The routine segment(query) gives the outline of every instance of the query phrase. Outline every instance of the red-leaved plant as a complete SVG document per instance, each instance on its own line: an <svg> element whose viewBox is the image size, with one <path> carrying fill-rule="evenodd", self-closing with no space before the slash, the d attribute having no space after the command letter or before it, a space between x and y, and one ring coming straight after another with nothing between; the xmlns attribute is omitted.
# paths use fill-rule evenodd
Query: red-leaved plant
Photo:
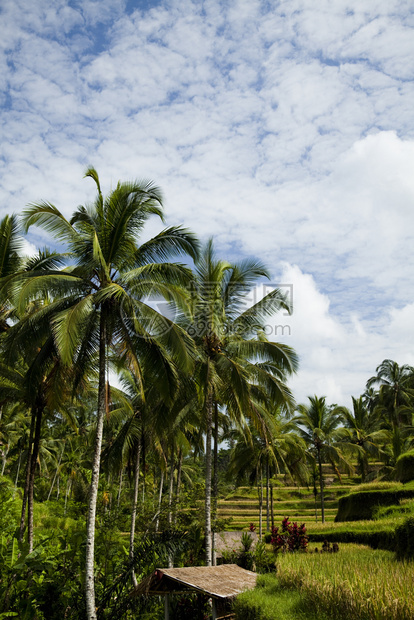
<svg viewBox="0 0 414 620"><path fill-rule="evenodd" d="M282 552L307 551L308 542L308 538L306 534L306 528L305 524L298 526L297 522L292 523L291 524L287 516L282 522L281 529L277 527L273 527L272 530L271 544L275 553Z"/></svg>

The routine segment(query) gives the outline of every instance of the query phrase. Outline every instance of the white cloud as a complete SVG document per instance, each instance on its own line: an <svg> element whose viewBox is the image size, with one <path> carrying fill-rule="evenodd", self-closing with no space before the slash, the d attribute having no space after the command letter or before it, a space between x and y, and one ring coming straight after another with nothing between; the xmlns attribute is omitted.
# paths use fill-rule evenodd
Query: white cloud
<svg viewBox="0 0 414 620"><path fill-rule="evenodd" d="M413 302L414 278L409 259L413 248L414 163L413 52L412 26L405 2L342 1L283 0L279 3L208 0L202 3L174 0L135 5L127 14L124 1L103 0L69 4L61 0L4 0L2 7L2 39L0 43L1 127L3 138L0 148L0 213L19 211L29 202L48 199L69 215L77 205L94 198L93 182L81 179L87 164L98 168L105 191L121 179L150 177L165 190L168 224L184 223L204 238L215 236L217 250L231 260L251 255L261 258L277 274L294 278L298 305L292 318L292 339L304 361L300 393L323 393L336 401L355 393L385 356L410 354L407 343L408 315ZM48 237L37 230L28 240L43 246ZM386 329L393 330L393 342L387 342ZM160 229L155 220L149 231Z"/></svg>

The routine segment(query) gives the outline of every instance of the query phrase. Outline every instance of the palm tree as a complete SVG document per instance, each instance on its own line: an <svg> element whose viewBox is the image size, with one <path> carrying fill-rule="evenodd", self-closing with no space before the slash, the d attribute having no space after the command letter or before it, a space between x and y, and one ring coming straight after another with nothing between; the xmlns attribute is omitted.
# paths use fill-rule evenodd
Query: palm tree
<svg viewBox="0 0 414 620"><path fill-rule="evenodd" d="M378 416L371 412L365 404L362 395L357 399L352 396L353 410L351 411L346 408L341 408L344 419L345 428L349 429L349 441L357 447L357 451L358 467L362 482L364 482L368 473L368 456L378 456L381 451L378 444L382 443L388 439L388 432L380 429L380 422Z"/></svg>
<svg viewBox="0 0 414 620"><path fill-rule="evenodd" d="M273 414L271 408L267 409L261 406L257 405L260 412L260 419L261 423L259 428L251 422L244 430L235 432L232 437L238 439L231 452L229 472L238 476L248 475L251 481L255 480L260 485L259 498L260 515L259 532L260 538L262 534L263 475L265 471L266 482L267 531L270 529L269 515L270 511L269 495L270 479L273 474L282 472L300 480L304 478L303 466L305 454L305 443L296 433L296 424L291 420L286 420L278 408Z"/></svg>
<svg viewBox="0 0 414 620"><path fill-rule="evenodd" d="M376 369L376 375L368 380L367 385L367 390L376 386L379 387L376 409L379 414L383 415L393 435L394 456L397 458L401 454L402 446L403 427L412 424L412 418L414 410L414 386L413 382L414 368L407 365L400 366L392 360L386 359Z"/></svg>
<svg viewBox="0 0 414 620"><path fill-rule="evenodd" d="M225 405L229 414L240 421L244 420L244 414L250 412L254 415L251 405L252 381L266 387L273 398L284 400L292 397L284 382L285 377L297 368L297 358L292 349L284 345L269 342L264 336L263 327L265 319L281 308L290 309L280 290L274 290L261 301L246 310L245 306L247 294L259 277L270 277L262 263L248 260L236 265L216 259L211 239L196 264L191 320L183 321L189 334L193 337L198 349L198 359L195 379L198 386L206 436L205 475L205 516L206 564L210 567L212 560L211 517L212 429L214 402Z"/></svg>
<svg viewBox="0 0 414 620"><path fill-rule="evenodd" d="M20 541L24 536L26 506L28 514L28 538L29 550L33 550L33 496L35 475L38 463L43 419L46 411L52 416L54 411L62 406L67 394L65 389L67 385L68 371L62 372L62 368L57 357L52 337L47 333L49 327L42 325L42 329L36 330L30 323L31 311L20 322L9 328L3 342L3 352L6 357L6 362L0 362L0 383L4 401L11 403L18 403L30 411L31 418L26 468L26 476L22 506L20 529Z"/></svg>
<svg viewBox="0 0 414 620"><path fill-rule="evenodd" d="M325 523L324 498L324 480L323 476L322 463L327 461L330 462L338 474L337 463L343 466L348 470L352 469L342 450L344 444L340 442L344 439L344 429L337 428L343 423L343 413L341 408L326 406L325 397L319 397L315 396L309 396L309 405L300 404L297 409L299 415L296 415L293 420L298 426L299 432L307 444L314 455L318 464L318 468L320 487L322 522Z"/></svg>
<svg viewBox="0 0 414 620"><path fill-rule="evenodd" d="M104 417L107 409L107 348L116 343L134 363L138 377L142 358L150 361L157 370L156 379L160 390L167 397L176 390L177 372L171 357L172 352L178 352L177 358L182 366L189 368L191 364L191 341L171 320L161 315L147 303L148 299L157 295L184 307L188 293L182 288L191 278L191 272L183 265L161 262L170 256L190 254L194 259L197 255L197 241L193 235L181 227L170 227L152 239L138 247L137 239L149 217L155 215L162 218L162 194L152 182L119 183L104 199L96 170L90 167L84 175L93 179L97 189L97 197L93 204L78 207L69 222L54 205L46 202L30 205L22 215L26 231L33 225L38 225L68 245L74 265L61 271L50 271L46 278L31 273L21 283L21 305L40 291L49 290L54 300L50 305L48 313L53 323L54 338L63 363L72 364L83 373L87 367L96 367L98 375L97 422L88 510L85 576L85 591L88 620L96 620L94 573L94 555L95 521Z"/></svg>

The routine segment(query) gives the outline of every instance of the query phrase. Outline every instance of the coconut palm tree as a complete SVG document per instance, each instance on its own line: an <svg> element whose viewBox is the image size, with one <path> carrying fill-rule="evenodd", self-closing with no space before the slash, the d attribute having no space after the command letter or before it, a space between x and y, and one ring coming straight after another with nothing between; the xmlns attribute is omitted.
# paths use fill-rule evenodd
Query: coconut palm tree
<svg viewBox="0 0 414 620"><path fill-rule="evenodd" d="M214 402L225 405L229 414L241 423L248 412L255 414L251 406L252 382L266 387L272 398L283 400L292 397L284 381L287 375L295 371L297 364L296 355L290 347L268 341L263 332L265 319L281 308L290 309L283 295L276 289L255 305L246 309L247 294L259 277L269 277L268 271L261 262L248 260L236 265L216 259L211 239L206 245L196 264L191 319L182 321L197 345L198 355L195 377L199 392L206 436L205 477L205 516L206 562L208 566L212 564L211 507L212 453L211 448Z"/></svg>
<svg viewBox="0 0 414 620"><path fill-rule="evenodd" d="M249 475L250 481L255 481L260 485L259 496L260 515L259 530L259 537L262 533L263 478L264 472L266 480L266 495L267 529L270 530L270 492L270 479L273 474L282 472L302 481L306 473L303 466L305 459L305 442L297 435L295 422L288 420L281 414L279 407L273 411L271 407L266 408L260 405L256 405L259 411L260 426L257 425L257 415L254 425L251 421L243 431L236 430L232 437L238 440L231 452L229 471L237 476Z"/></svg>
<svg viewBox="0 0 414 620"><path fill-rule="evenodd" d="M309 405L301 404L297 407L298 414L292 419L297 425L299 433L308 445L318 464L318 468L320 487L322 522L325 522L324 499L324 482L322 466L322 462L330 462L339 476L338 463L351 472L352 467L343 451L344 444L343 440L347 433L339 427L344 421L342 408L326 406L326 397L319 397L315 396L309 396Z"/></svg>
<svg viewBox="0 0 414 620"><path fill-rule="evenodd" d="M30 312L16 324L8 329L3 342L3 354L6 361L0 363L0 384L4 401L11 403L17 403L29 410L31 418L26 468L26 476L22 506L20 529L20 541L24 536L26 507L28 515L28 538L29 550L33 550L33 511L35 475L39 461L39 454L43 423L45 415L52 419L56 412L65 413L65 403L70 394L69 381L72 373L61 366L48 325L44 322L35 326L31 322L32 312Z"/></svg>
<svg viewBox="0 0 414 620"><path fill-rule="evenodd" d="M72 265L63 270L52 270L44 277L32 272L19 282L21 291L20 304L24 305L33 296L47 290L53 299L48 311L57 348L64 364L74 364L81 377L87 367L96 367L98 376L97 421L87 521L85 580L85 591L88 620L96 620L94 573L95 520L104 416L108 405L107 380L107 349L116 344L133 363L138 377L142 359L150 360L157 371L154 375L160 390L167 397L175 392L177 381L177 371L171 356L174 350L182 367L190 368L192 340L169 319L163 316L147 303L150 298L161 297L182 307L186 304L187 294L183 287L191 280L191 271L182 265L163 261L169 257L190 254L194 259L197 255L197 242L193 234L180 227L170 227L139 247L137 240L151 214L163 218L161 192L152 182L119 183L105 198L102 193L98 174L94 168L89 168L84 176L94 179L98 193L93 204L78 207L69 222L55 206L47 202L31 205L23 212L23 221L26 231L33 225L40 226L67 245Z"/></svg>
<svg viewBox="0 0 414 620"><path fill-rule="evenodd" d="M401 454L402 446L402 438L404 434L403 427L412 424L414 409L414 385L413 381L414 371L413 367L406 365L400 366L392 360L386 359L376 368L376 375L369 379L367 383L367 390L374 387L378 387L378 396L376 406L376 410L384 419L393 436L394 455L396 459Z"/></svg>
<svg viewBox="0 0 414 620"><path fill-rule="evenodd" d="M357 447L357 453L358 467L362 482L364 482L368 473L368 456L374 457L379 455L381 451L379 446L389 438L389 433L380 428L380 421L378 415L370 411L364 403L363 396L357 398L352 397L353 408L352 412L346 408L340 408L344 419L345 428L349 430L349 439L350 443Z"/></svg>

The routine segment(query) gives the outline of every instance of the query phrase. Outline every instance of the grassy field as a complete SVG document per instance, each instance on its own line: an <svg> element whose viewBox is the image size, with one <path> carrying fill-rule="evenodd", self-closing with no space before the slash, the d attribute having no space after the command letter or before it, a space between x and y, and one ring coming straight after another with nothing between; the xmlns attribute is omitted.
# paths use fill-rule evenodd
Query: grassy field
<svg viewBox="0 0 414 620"><path fill-rule="evenodd" d="M243 593L236 598L234 605L234 610L236 614L236 620L268 620L272 619L283 620L330 620L328 616L312 608L311 603L298 591L284 588L277 579L272 575L262 575L258 577L258 584L255 590Z"/></svg>
<svg viewBox="0 0 414 620"><path fill-rule="evenodd" d="M341 545L339 553L333 554L326 553L286 554L279 558L277 576L280 586L297 589L310 601L316 610L329 615L332 619L351 620L412 620L414 616L414 564L397 562L392 552L371 549L358 545Z"/></svg>

